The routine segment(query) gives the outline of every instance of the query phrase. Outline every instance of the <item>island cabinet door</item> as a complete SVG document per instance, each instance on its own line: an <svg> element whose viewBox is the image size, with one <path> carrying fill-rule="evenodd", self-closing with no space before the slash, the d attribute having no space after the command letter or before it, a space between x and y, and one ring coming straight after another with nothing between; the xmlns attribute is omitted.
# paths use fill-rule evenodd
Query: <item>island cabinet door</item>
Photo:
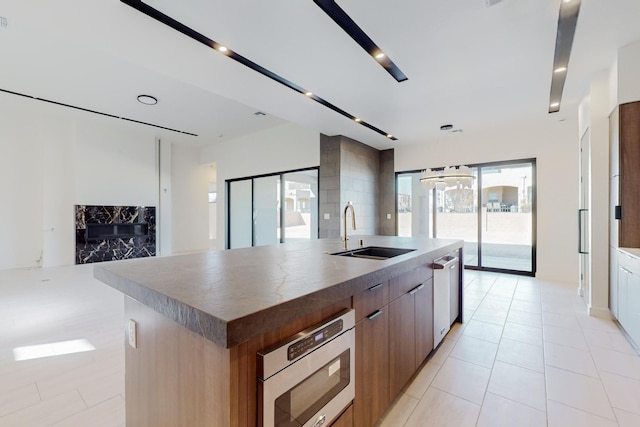
<svg viewBox="0 0 640 427"><path fill-rule="evenodd" d="M414 295L415 299L415 318L416 364L419 365L425 360L432 350L434 342L433 319L433 280L430 278L417 288Z"/></svg>
<svg viewBox="0 0 640 427"><path fill-rule="evenodd" d="M390 401L389 388L389 318L388 305L376 310L356 324L356 388L354 404L354 427L372 427L383 414L389 405Z"/></svg>
<svg viewBox="0 0 640 427"><path fill-rule="evenodd" d="M415 300L414 295L410 293L406 293L389 304L390 326L389 336L390 344L389 348L390 356L390 396L392 400L401 392L404 386L414 373L417 365L416 360L415 319Z"/></svg>

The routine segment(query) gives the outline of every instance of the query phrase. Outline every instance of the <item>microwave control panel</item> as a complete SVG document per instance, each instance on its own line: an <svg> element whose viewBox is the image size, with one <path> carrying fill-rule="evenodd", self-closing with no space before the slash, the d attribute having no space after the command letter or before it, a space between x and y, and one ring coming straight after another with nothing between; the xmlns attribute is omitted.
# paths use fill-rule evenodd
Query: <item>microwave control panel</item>
<svg viewBox="0 0 640 427"><path fill-rule="evenodd" d="M329 340L340 333L344 329L343 320L339 319L334 322L327 325L323 328L297 341L289 346L287 350L287 356L289 361L293 360Z"/></svg>

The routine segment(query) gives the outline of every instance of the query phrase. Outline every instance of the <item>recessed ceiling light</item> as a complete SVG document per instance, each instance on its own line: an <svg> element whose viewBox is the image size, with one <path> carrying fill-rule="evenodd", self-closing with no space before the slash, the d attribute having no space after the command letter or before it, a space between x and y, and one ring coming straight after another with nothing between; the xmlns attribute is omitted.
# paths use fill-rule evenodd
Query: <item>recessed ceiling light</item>
<svg viewBox="0 0 640 427"><path fill-rule="evenodd" d="M385 54L382 52L380 52L375 55L376 60L377 59L381 59L385 57Z"/></svg>
<svg viewBox="0 0 640 427"><path fill-rule="evenodd" d="M157 98L154 97L150 95L138 95L137 100L141 103L147 105L156 105L158 101Z"/></svg>
<svg viewBox="0 0 640 427"><path fill-rule="evenodd" d="M306 91L308 92L305 92L305 95L308 97L310 97L314 94L310 91Z"/></svg>
<svg viewBox="0 0 640 427"><path fill-rule="evenodd" d="M555 73L561 73L566 71L567 69L567 67L559 67L554 70Z"/></svg>
<svg viewBox="0 0 640 427"><path fill-rule="evenodd" d="M218 46L217 50L223 53L227 52L228 50L229 49L225 46L221 45L222 46Z"/></svg>
<svg viewBox="0 0 640 427"><path fill-rule="evenodd" d="M360 118L355 118L354 120L359 123L362 121Z"/></svg>
<svg viewBox="0 0 640 427"><path fill-rule="evenodd" d="M387 134L386 137L390 139L393 139L393 135L389 134Z"/></svg>
<svg viewBox="0 0 640 427"><path fill-rule="evenodd" d="M559 106L561 104L558 102L554 102L550 104L550 107L554 108Z"/></svg>

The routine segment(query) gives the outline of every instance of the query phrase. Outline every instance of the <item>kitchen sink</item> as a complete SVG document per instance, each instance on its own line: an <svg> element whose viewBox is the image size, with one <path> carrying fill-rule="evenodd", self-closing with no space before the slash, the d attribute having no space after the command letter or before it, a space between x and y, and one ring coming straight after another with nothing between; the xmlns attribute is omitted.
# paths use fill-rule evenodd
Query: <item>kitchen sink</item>
<svg viewBox="0 0 640 427"><path fill-rule="evenodd" d="M367 247L361 248L330 254L332 255L345 256L350 257L382 260L391 258L411 252L417 249L394 248L371 246Z"/></svg>

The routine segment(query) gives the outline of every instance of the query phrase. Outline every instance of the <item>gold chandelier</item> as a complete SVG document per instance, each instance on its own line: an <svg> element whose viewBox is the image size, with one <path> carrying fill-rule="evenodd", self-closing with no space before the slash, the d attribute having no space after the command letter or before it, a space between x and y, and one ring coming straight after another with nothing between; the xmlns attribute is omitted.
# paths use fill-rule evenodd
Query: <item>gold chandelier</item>
<svg viewBox="0 0 640 427"><path fill-rule="evenodd" d="M443 190L448 187L469 188L472 186L475 177L472 173L470 168L466 166L460 166L458 167L446 167L442 170L435 171L430 169L426 169L422 171L420 180L424 187L430 190L434 189Z"/></svg>

